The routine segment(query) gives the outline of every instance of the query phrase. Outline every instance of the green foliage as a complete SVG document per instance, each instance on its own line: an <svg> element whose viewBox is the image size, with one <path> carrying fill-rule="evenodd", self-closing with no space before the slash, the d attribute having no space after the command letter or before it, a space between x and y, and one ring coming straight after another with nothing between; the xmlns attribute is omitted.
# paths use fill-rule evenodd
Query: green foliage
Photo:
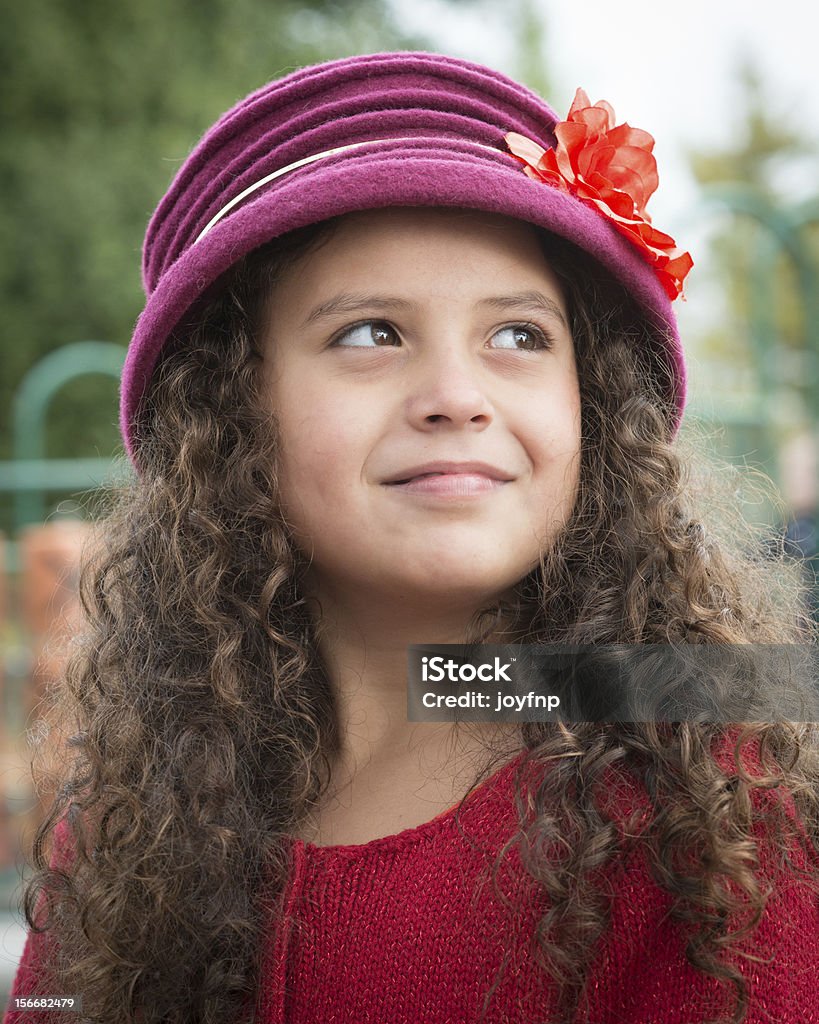
<svg viewBox="0 0 819 1024"><path fill-rule="evenodd" d="M783 251L768 266L765 246L774 243L770 223L808 197L803 194L795 197L789 189L793 167L812 161L815 169L817 151L814 141L804 135L797 110L777 110L756 67L746 58L739 69L742 104L736 116L741 129L737 139L719 149L689 153L694 175L704 188L721 186L725 197L752 197L768 224L744 214L731 214L729 202L725 206L725 228L713 239L712 268L726 295L729 320L712 328L706 340L705 358L718 364L748 367L759 391L768 396L769 406L782 412L789 408L797 418L801 409L808 413L814 403L809 370L819 355L810 351L817 334L808 329L806 298L799 285L792 257ZM804 224L798 233L819 268L816 229ZM773 435L778 425L768 423L770 445L782 439ZM751 395L748 402L758 409L760 403ZM813 196L819 199L819 189L813 189ZM751 339L759 338L757 351Z"/></svg>
<svg viewBox="0 0 819 1024"><path fill-rule="evenodd" d="M517 10L513 19L515 48L517 65L516 77L542 96L548 98L553 96L553 84L548 71L549 63L547 52L548 31L546 22L540 6L535 0L514 0Z"/></svg>
<svg viewBox="0 0 819 1024"><path fill-rule="evenodd" d="M10 402L25 372L48 351L78 340L107 340L126 346L143 301L139 273L142 238L149 216L192 146L218 115L251 90L296 67L333 57L392 48L424 48L429 41L401 37L384 0L140 0L114 4L103 0L0 0L0 98L3 125L0 146L0 290L3 313L0 388L0 460L11 457ZM57 396L49 417L47 451L50 458L109 454L122 450L117 425L117 382L95 375L79 380ZM0 529L9 530L8 500L0 495Z"/></svg>

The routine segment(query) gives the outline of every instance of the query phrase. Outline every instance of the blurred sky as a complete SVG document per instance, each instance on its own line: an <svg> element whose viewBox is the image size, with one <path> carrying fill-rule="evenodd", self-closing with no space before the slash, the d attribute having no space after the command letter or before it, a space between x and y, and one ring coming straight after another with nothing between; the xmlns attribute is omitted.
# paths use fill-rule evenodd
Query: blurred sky
<svg viewBox="0 0 819 1024"><path fill-rule="evenodd" d="M798 128L815 146L819 140L819 6L804 0L781 0L764 6L743 0L687 0L683 4L658 0L584 0L535 0L545 20L545 65L554 93L545 97L559 115L565 116L577 86L584 87L592 102L606 98L613 106L618 118L653 134L661 184L648 206L656 227L669 233L694 255L695 267L686 284L687 302L676 304L683 335L689 337L724 315L724 296L706 270L708 233L727 224L721 215L700 205L685 153L689 148L717 149L740 138L743 109L737 71L745 54L759 70L771 110ZM409 28L433 32L442 51L484 62L518 78L511 25L519 0L486 0L450 5L440 0L391 0L401 22ZM817 192L819 160L815 154L778 167L777 189L783 197L802 198ZM692 383L699 377L696 357L688 360Z"/></svg>

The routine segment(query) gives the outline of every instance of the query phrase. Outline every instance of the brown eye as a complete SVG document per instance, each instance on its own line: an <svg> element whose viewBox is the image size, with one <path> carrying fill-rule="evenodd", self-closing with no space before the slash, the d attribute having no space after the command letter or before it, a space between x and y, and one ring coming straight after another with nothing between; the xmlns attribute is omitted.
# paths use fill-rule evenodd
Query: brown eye
<svg viewBox="0 0 819 1024"><path fill-rule="evenodd" d="M333 340L333 345L345 347L380 347L401 344L396 331L388 323L377 321L367 321L355 325L345 330Z"/></svg>
<svg viewBox="0 0 819 1024"><path fill-rule="evenodd" d="M509 349L534 351L551 347L550 340L542 330L534 325L526 324L518 324L502 328L493 335L493 340L498 342L494 347Z"/></svg>

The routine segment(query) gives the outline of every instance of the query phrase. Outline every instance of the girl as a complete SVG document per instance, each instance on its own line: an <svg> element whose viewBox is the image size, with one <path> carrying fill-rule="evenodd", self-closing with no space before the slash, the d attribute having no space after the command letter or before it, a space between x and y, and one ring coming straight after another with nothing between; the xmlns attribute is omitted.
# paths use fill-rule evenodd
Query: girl
<svg viewBox="0 0 819 1024"><path fill-rule="evenodd" d="M137 476L104 517L80 584L89 627L69 662L57 711L71 735L64 784L37 835L25 910L31 928L6 1021L65 1019L47 1009L15 1009L15 998L79 995L82 1020L101 1022L572 1022L635 1024L819 1021L819 819L815 727L789 721L730 727L700 722L408 722L406 711L406 649L411 643L784 644L811 640L791 577L706 531L676 443L686 379L672 307L692 260L648 220L645 203L657 184L651 138L579 92L565 121L529 91L492 70L432 53L360 56L298 71L255 92L218 121L185 162L149 224L143 255L147 304L131 343L122 380L121 430Z"/></svg>

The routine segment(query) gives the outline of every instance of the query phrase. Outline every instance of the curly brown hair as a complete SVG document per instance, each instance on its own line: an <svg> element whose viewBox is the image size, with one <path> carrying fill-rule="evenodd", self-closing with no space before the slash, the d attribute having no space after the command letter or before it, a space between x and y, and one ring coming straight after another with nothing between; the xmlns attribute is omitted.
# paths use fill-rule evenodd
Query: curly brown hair
<svg viewBox="0 0 819 1024"><path fill-rule="evenodd" d="M277 506L277 431L261 390L260 316L276 275L333 231L332 221L271 242L236 265L178 330L163 354L142 409L138 442L142 476L113 490L99 511L94 544L84 558L79 589L88 627L76 641L48 710L64 740L57 794L35 837L23 908L30 928L54 937L43 992L83 992L85 1021L180 1024L252 1021L269 907L287 881L286 841L328 786L329 752L339 749L336 707L301 586L306 565ZM582 398L582 460L576 508L557 540L518 587L515 604L487 609L472 623L471 640L496 639L498 621L513 623L504 640L581 644L713 644L814 642L797 578L783 558L758 557L759 539L729 501L709 496L687 467L704 464L671 437L670 369L652 331L623 288L578 249L544 232L544 252L564 284L570 310ZM819 851L819 756L814 725L783 722L750 724L732 733L735 773L720 766L713 751L728 733L716 723L524 723L520 735L530 763L549 766L549 779L527 803L517 794L521 861L548 899L536 938L567 1020L582 1005L596 944L608 925L608 904L589 879L602 867L624 857L638 830L612 820L600 799L606 771L618 769L643 783L655 812L641 836L657 883L672 895L674 917L692 927L686 951L692 965L735 989L734 1022L743 1021L748 1007L747 981L725 955L761 918L768 894L759 876L754 831L762 819L784 857L794 841ZM805 832L775 803L761 808L753 793L781 788L793 795ZM62 821L71 836L71 857L55 856L54 831ZM753 747L763 769L752 776L742 755ZM737 915L751 919L732 932Z"/></svg>

